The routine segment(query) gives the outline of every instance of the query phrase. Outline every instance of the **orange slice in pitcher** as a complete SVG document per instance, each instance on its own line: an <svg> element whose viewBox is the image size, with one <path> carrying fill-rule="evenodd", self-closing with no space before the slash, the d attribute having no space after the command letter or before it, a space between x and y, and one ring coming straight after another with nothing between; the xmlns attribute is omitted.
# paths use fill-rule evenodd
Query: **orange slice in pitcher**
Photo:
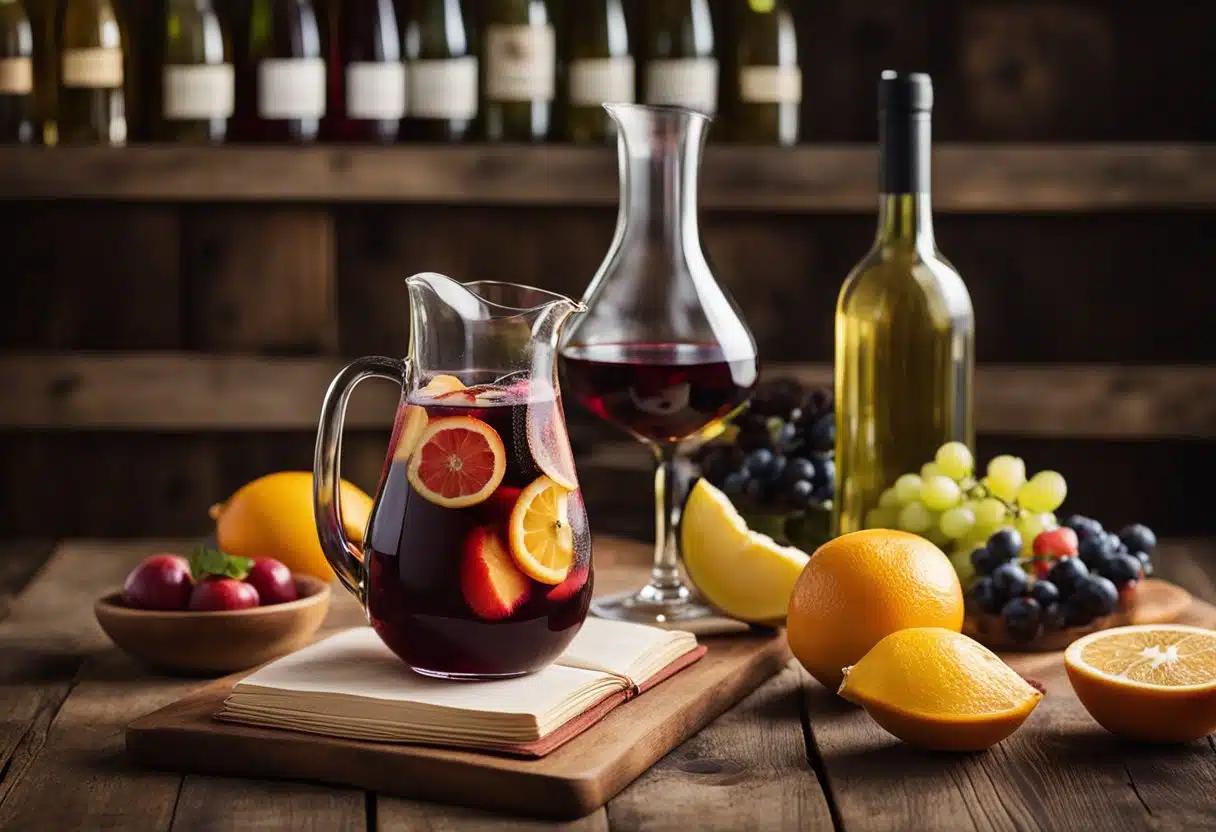
<svg viewBox="0 0 1216 832"><path fill-rule="evenodd" d="M430 502L447 508L462 508L479 504L488 498L500 484L505 472L505 449L500 436L494 428L482 421L471 417L458 416L442 418L430 422L419 437L417 449L410 461L407 476L414 489Z"/></svg>
<svg viewBox="0 0 1216 832"><path fill-rule="evenodd" d="M442 395L456 391L463 390L466 386L460 379L454 376L445 374L437 374L431 378L425 386L418 391L422 396L437 398Z"/></svg>
<svg viewBox="0 0 1216 832"><path fill-rule="evenodd" d="M560 584L567 576L575 557L573 529L569 519L568 503L570 491L547 476L542 475L521 492L512 511L509 523L509 545L511 553L521 571L541 583L552 585Z"/></svg>
<svg viewBox="0 0 1216 832"><path fill-rule="evenodd" d="M402 462L408 460L416 448L429 420L425 409L415 405L407 405L401 421L398 427L399 432L395 437L395 445L393 451L393 461Z"/></svg>
<svg viewBox="0 0 1216 832"><path fill-rule="evenodd" d="M572 451L560 400L553 398L548 400L528 401L526 423L528 446L536 466L557 484L571 491L579 488Z"/></svg>

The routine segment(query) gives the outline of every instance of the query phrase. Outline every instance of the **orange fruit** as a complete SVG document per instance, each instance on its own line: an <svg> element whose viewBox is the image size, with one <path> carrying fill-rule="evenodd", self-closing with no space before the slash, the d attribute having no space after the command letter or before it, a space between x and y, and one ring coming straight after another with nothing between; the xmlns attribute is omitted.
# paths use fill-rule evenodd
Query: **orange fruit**
<svg viewBox="0 0 1216 832"><path fill-rule="evenodd" d="M997 744L1019 728L1041 700L1042 694L987 648L955 630L936 627L903 628L881 639L856 665L845 668L839 695L863 707L883 728L909 744L930 750L973 751L985 749Z"/></svg>
<svg viewBox="0 0 1216 832"><path fill-rule="evenodd" d="M521 571L539 582L552 585L560 584L566 577L574 560L574 533L569 519L568 504L570 491L543 474L521 492L512 510L508 526L510 552Z"/></svg>
<svg viewBox="0 0 1216 832"><path fill-rule="evenodd" d="M527 406L526 423L528 446L533 459L538 468L555 482L568 490L576 490L579 486L573 456L560 399L552 398L547 400L529 401Z"/></svg>
<svg viewBox="0 0 1216 832"><path fill-rule="evenodd" d="M505 449L501 438L493 427L478 419L464 416L441 418L430 422L419 437L417 449L409 462L407 477L414 489L430 502L449 508L461 508L476 505L489 497L501 482L505 473Z"/></svg>
<svg viewBox="0 0 1216 832"><path fill-rule="evenodd" d="M1065 653L1065 664L1070 683L1084 707L1099 724L1112 733L1134 740L1153 742L1191 742L1216 731L1216 631L1190 625L1131 625L1098 631L1071 643Z"/></svg>
<svg viewBox="0 0 1216 832"><path fill-rule="evenodd" d="M423 407L412 405L407 405L399 426L399 432L395 439L395 444L392 457L393 461L402 462L408 460L416 448L429 420L427 412Z"/></svg>
<svg viewBox="0 0 1216 832"><path fill-rule="evenodd" d="M309 574L331 582L336 576L321 550L313 508L313 474L305 471L287 471L266 475L245 485L224 502L211 507L210 516L216 521L216 538L218 547L229 554L248 558L269 557L279 560L293 572ZM354 546L361 548L372 505L371 497L344 479L340 486L340 506L345 534Z"/></svg>
<svg viewBox="0 0 1216 832"><path fill-rule="evenodd" d="M823 544L813 553L794 586L787 615L787 637L792 653L817 680L834 692L840 686L843 668L856 663L885 636L908 627L942 627L959 633L964 619L964 598L957 574L947 557L936 545L917 535L892 530L876 529L849 533Z"/></svg>
<svg viewBox="0 0 1216 832"><path fill-rule="evenodd" d="M431 378L425 386L419 389L418 393L425 397L438 397L446 393L465 389L464 383L457 377L445 374L437 374Z"/></svg>

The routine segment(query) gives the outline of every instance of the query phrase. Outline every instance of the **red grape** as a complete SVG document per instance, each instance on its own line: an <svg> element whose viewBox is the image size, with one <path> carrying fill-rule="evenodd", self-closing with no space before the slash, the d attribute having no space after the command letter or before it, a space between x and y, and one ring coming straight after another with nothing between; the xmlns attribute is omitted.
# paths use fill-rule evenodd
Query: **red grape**
<svg viewBox="0 0 1216 832"><path fill-rule="evenodd" d="M297 600L298 592L291 572L283 563L272 558L257 558L245 581L255 587L259 595L262 605L272 605Z"/></svg>
<svg viewBox="0 0 1216 832"><path fill-rule="evenodd" d="M129 607L151 610L185 610L188 604L193 590L188 560L174 554L159 554L148 557L126 577L122 594L123 602Z"/></svg>
<svg viewBox="0 0 1216 832"><path fill-rule="evenodd" d="M194 589L190 597L189 608L196 611L212 611L245 609L259 606L260 602L258 591L252 584L230 578L210 578L195 585Z"/></svg>

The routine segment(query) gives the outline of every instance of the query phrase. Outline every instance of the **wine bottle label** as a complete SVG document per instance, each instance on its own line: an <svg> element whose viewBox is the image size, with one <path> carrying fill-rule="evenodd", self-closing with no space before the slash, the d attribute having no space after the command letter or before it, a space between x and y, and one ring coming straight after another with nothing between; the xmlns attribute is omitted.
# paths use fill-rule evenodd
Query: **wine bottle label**
<svg viewBox="0 0 1216 832"><path fill-rule="evenodd" d="M646 103L652 105L678 106L699 111L711 115L716 113L718 100L718 62L712 58L657 60L649 62L646 69Z"/></svg>
<svg viewBox="0 0 1216 832"><path fill-rule="evenodd" d="M795 66L748 66L741 69L739 77L740 98L743 102L754 103L797 103L801 101L802 93L802 81L800 69Z"/></svg>
<svg viewBox="0 0 1216 832"><path fill-rule="evenodd" d="M352 62L346 68L346 114L349 119L392 120L400 119L406 111L406 69L403 63L361 62Z"/></svg>
<svg viewBox="0 0 1216 832"><path fill-rule="evenodd" d="M258 65L258 115L265 119L318 119L324 116L326 107L325 80L325 61L320 58L296 58L292 59L264 59Z"/></svg>
<svg viewBox="0 0 1216 832"><path fill-rule="evenodd" d="M123 58L121 49L110 47L66 49L62 53L61 82L64 87L83 88L114 88L121 87L123 83Z"/></svg>
<svg viewBox="0 0 1216 832"><path fill-rule="evenodd" d="M211 64L207 65L166 65L163 74L163 117L168 120L201 120L230 118L234 109L234 73L232 64Z"/></svg>
<svg viewBox="0 0 1216 832"><path fill-rule="evenodd" d="M32 63L29 57L12 57L0 59L0 94L13 95L26 95L31 93L33 82Z"/></svg>
<svg viewBox="0 0 1216 832"><path fill-rule="evenodd" d="M478 60L474 55L449 59L419 60L408 63L408 79L407 112L409 117L423 119L470 120L476 117L478 108Z"/></svg>
<svg viewBox="0 0 1216 832"><path fill-rule="evenodd" d="M634 62L631 57L615 57L611 58L581 59L571 61L569 71L569 87L570 103L574 106L597 106L603 103L633 103L635 99L635 75Z"/></svg>
<svg viewBox="0 0 1216 832"><path fill-rule="evenodd" d="M554 29L548 25L495 25L487 27L487 48L488 72L486 84L486 98L493 101L517 101L550 100L554 97L556 52Z"/></svg>

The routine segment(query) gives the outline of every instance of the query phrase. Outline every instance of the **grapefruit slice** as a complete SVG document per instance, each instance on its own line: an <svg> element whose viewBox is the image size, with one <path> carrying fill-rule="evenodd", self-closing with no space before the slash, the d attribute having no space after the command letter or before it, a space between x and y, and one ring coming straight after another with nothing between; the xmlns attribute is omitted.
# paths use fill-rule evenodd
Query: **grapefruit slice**
<svg viewBox="0 0 1216 832"><path fill-rule="evenodd" d="M544 584L557 585L563 582L568 574L575 557L574 532L569 519L569 490L543 474L521 492L512 511L509 524L509 548L517 565L525 574Z"/></svg>
<svg viewBox="0 0 1216 832"><path fill-rule="evenodd" d="M528 446L534 462L540 470L557 484L569 491L577 490L579 486L573 456L560 399L530 400L527 406L526 425Z"/></svg>
<svg viewBox="0 0 1216 832"><path fill-rule="evenodd" d="M462 508L479 504L488 498L500 484L505 473L505 449L501 438L495 429L481 420L465 416L439 418L429 423L419 437L417 449L409 463L407 474L410 484L428 501L447 508Z"/></svg>
<svg viewBox="0 0 1216 832"><path fill-rule="evenodd" d="M403 462L409 459L416 448L429 420L425 409L415 405L407 405L402 419L399 426L399 433L396 438L393 453L393 461L398 462Z"/></svg>

